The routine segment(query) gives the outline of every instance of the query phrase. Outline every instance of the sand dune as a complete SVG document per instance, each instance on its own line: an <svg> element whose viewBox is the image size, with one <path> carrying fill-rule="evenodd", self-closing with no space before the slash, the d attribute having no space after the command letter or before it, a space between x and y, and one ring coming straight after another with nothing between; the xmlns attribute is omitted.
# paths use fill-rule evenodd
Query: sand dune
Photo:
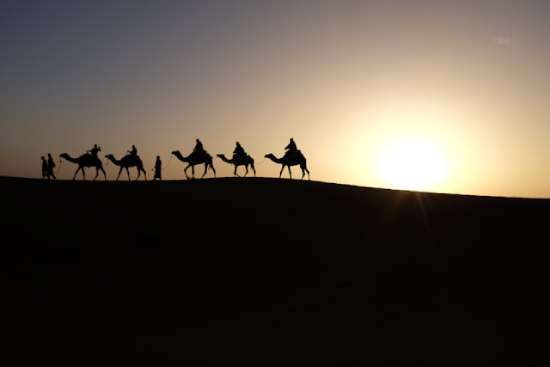
<svg viewBox="0 0 550 367"><path fill-rule="evenodd" d="M3 178L0 183L3 196L1 228L4 239L1 249L7 324L4 329L10 340L5 347L19 359L64 360L78 365L87 361L115 361L156 363L168 360L207 360L225 365L230 361L250 362L259 365L280 365L357 360L369 365L442 366L533 365L547 365L546 338L538 335L548 329L547 281L549 273L545 254L549 236L550 200L510 199L406 192L311 182L258 178L236 179L232 178L160 183L45 182L27 179Z"/></svg>

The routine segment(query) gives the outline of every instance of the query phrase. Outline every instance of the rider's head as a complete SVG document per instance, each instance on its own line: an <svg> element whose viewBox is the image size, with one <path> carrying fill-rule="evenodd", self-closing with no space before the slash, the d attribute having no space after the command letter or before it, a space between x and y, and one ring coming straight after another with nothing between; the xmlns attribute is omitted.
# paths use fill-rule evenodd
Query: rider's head
<svg viewBox="0 0 550 367"><path fill-rule="evenodd" d="M40 157L42 158L40 159L45 160L45 157L43 156Z"/></svg>

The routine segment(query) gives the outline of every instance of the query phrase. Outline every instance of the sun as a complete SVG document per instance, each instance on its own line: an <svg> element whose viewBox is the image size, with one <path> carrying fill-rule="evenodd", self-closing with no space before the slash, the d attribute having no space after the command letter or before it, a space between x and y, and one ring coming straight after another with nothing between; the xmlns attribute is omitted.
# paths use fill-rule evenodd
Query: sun
<svg viewBox="0 0 550 367"><path fill-rule="evenodd" d="M442 149L438 147L435 143L426 139L418 138L404 138L393 142L384 147L380 153L378 159L378 171L383 181L390 187L400 189L423 190L436 190L443 182L447 177L447 163Z"/></svg>

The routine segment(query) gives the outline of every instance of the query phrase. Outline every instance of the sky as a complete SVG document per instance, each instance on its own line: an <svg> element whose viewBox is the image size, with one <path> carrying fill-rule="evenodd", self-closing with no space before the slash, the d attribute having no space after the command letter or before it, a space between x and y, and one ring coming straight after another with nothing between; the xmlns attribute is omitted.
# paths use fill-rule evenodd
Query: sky
<svg viewBox="0 0 550 367"><path fill-rule="evenodd" d="M291 136L307 158L312 179L347 184L481 195L550 197L550 119L550 2L544 0L508 1L459 0L313 1L139 1L51 1L0 0L0 176L40 177L40 155L68 153L76 157L97 143L104 153L120 157L135 143L149 173L157 154L163 158L166 179L183 179L183 164L170 158L170 151L178 149L187 155L199 137L210 154L231 154L237 140L255 159L259 176L277 177L280 167L264 159L266 152L281 156ZM76 167L65 161L57 172L60 178L71 178ZM232 175L232 167L216 159L214 164L221 175ZM117 170L111 164L106 167L110 178L116 177Z"/></svg>

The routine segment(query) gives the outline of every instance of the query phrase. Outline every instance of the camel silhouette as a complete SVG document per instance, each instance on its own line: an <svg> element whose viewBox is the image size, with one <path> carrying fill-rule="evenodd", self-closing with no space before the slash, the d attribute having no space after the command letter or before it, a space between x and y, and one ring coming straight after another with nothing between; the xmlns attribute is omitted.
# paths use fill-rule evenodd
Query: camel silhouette
<svg viewBox="0 0 550 367"><path fill-rule="evenodd" d="M177 159L187 164L184 170L187 180L190 177L187 175L187 171L190 167L192 170L192 177L194 178L195 173L194 168L195 165L204 164L204 171L201 177L202 178L205 176L209 167L211 168L216 177L216 171L213 164L212 156L205 151L202 153L196 154L192 154L187 157L184 157L179 150L176 150L171 152Z"/></svg>
<svg viewBox="0 0 550 367"><path fill-rule="evenodd" d="M245 176L247 175L249 171L248 167L250 166L254 172L254 176L256 176L256 172L254 164L254 160L251 156L247 154L244 156L234 157L231 159L225 158L227 157L223 154L218 154L217 156L223 161L229 164L233 164L234 166L234 175L239 176L237 172L237 168L240 166L244 166L246 170L245 174L243 175Z"/></svg>
<svg viewBox="0 0 550 367"><path fill-rule="evenodd" d="M95 181L99 174L100 170L104 175L106 181L106 173L104 169L103 170L103 165L100 159L90 154L84 154L76 158L71 157L68 153L65 153L60 154L60 158L62 158L69 162L74 163L79 165L72 179L75 180L78 173L81 169L83 178L85 181L85 168L90 167L96 167L96 175L94 179Z"/></svg>
<svg viewBox="0 0 550 367"><path fill-rule="evenodd" d="M130 167L136 167L138 175L137 174L136 181L137 181L141 175L141 172L143 172L145 180L147 180L147 176L142 161L139 156L127 155L122 158L123 159L117 160L113 154L109 154L104 157L111 161L115 165L120 167L116 180L118 181L122 171L124 169L126 170L129 182L131 180L129 170Z"/></svg>
<svg viewBox="0 0 550 367"><path fill-rule="evenodd" d="M280 178L285 167L287 166L290 178L292 178L291 167L295 165L299 165L302 171L302 179L304 178L306 171L308 176L308 181L310 178L310 173L307 167L306 163L306 159L301 152L302 151L298 151L294 153L287 152L282 158L278 158L271 153L265 155L265 157L276 163L283 165L279 176Z"/></svg>

